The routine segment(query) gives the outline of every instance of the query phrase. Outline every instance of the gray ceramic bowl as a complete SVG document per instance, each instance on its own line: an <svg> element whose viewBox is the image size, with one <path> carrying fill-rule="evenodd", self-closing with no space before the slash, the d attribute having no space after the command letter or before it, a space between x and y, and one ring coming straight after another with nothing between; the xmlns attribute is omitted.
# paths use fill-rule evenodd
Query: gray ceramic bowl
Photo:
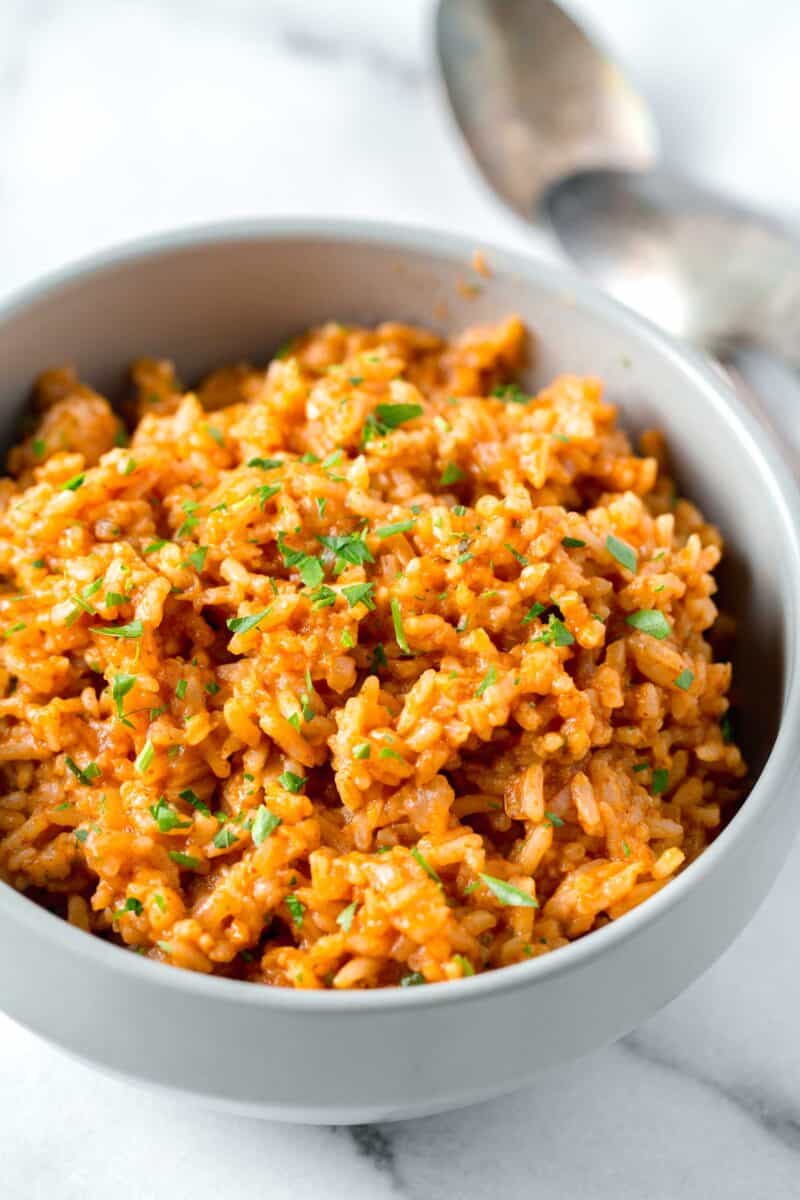
<svg viewBox="0 0 800 1200"><path fill-rule="evenodd" d="M566 370L599 374L631 431L653 424L666 430L683 487L721 527L729 544L723 598L742 623L735 683L745 745L758 777L747 802L711 848L657 896L613 924L544 958L453 984L357 994L303 993L210 978L155 964L81 933L0 883L0 1004L11 1016L59 1046L116 1073L195 1095L221 1107L294 1121L338 1123L397 1118L454 1107L519 1087L540 1070L616 1039L676 995L726 948L763 899L786 855L800 814L795 792L799 756L800 679L797 667L800 505L793 483L761 431L712 369L639 319L581 283L552 273L531 259L489 250L493 275L471 299L460 285L477 279L470 270L471 242L420 231L342 222L269 221L176 234L114 251L32 287L0 311L0 411L7 440L34 375L47 364L75 361L88 381L114 395L126 362L143 353L175 358L185 379L246 356L261 360L297 329L330 318L357 322L399 317L450 329L516 311L538 332L539 354L531 385Z"/></svg>

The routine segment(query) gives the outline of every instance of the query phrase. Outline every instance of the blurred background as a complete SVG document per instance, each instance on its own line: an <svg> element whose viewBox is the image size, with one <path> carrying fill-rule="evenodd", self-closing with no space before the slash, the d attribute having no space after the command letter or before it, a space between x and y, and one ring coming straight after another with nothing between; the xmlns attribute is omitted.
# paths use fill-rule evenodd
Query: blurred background
<svg viewBox="0 0 800 1200"><path fill-rule="evenodd" d="M162 229L223 218L279 214L364 216L439 226L557 258L547 238L499 209L464 158L439 100L428 35L432 0L0 0L0 297L43 272L108 244ZM141 1093L76 1066L0 1017L0 1192L10 1200L207 1197L412 1197L484 1200L487 1195L592 1196L705 1199L712 1187L724 1200L798 1196L800 1042L796 1034L800 973L787 965L787 915L797 910L800 851L796 849L774 892L741 939L702 981L629 1039L515 1097L459 1114L367 1131L302 1130L193 1112L179 1099ZM654 105L667 162L796 223L799 214L800 4L793 0L564 0L569 13L595 29ZM771 402L778 394L797 422L798 384L773 364L753 362L752 377Z"/></svg>
<svg viewBox="0 0 800 1200"><path fill-rule="evenodd" d="M369 216L433 224L519 245L532 243L530 233L499 210L465 162L438 100L428 36L432 0L63 0L0 0L0 293L61 262L144 232L224 217L285 213ZM792 217L800 204L800 154L797 150L799 7L796 0L660 0L568 0L563 7L596 30L650 99L662 130L665 157L696 176Z"/></svg>

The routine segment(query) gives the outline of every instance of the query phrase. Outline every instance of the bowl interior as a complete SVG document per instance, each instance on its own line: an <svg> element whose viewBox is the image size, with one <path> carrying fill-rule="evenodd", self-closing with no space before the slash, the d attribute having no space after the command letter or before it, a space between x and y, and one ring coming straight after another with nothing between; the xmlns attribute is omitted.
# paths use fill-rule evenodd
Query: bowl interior
<svg viewBox="0 0 800 1200"><path fill-rule="evenodd" d="M604 379L608 398L620 406L622 423L633 435L651 426L665 431L681 487L722 530L727 546L722 582L722 606L736 617L740 632L735 655L736 726L756 775L765 762L777 732L786 678L787 580L783 565L787 521L778 488L752 437L727 406L725 386L616 307L576 283L556 277L533 263L490 254L491 277L483 278L472 269L468 250L425 234L383 236L379 231L316 234L287 225L263 232L238 229L216 237L188 236L115 257L36 292L0 315L0 444L9 445L35 375L46 366L73 362L87 381L113 399L122 392L126 364L143 354L172 359L188 382L217 365L243 360L263 361L288 337L311 324L328 320L366 323L390 319L426 324L447 331L517 312L536 334L536 355L527 382L532 388L563 372L594 374Z"/></svg>

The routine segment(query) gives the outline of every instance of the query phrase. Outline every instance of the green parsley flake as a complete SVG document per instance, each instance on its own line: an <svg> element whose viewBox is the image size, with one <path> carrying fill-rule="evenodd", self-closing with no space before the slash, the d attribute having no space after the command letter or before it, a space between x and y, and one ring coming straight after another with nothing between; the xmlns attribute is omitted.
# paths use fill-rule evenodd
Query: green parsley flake
<svg viewBox="0 0 800 1200"><path fill-rule="evenodd" d="M401 612L399 603L396 597L393 597L391 601L391 609L395 638L399 647L404 653L409 654L410 652L403 625Z"/></svg>
<svg viewBox="0 0 800 1200"><path fill-rule="evenodd" d="M223 433L217 428L210 424L206 424L206 431L220 447L224 447L225 443L225 439Z"/></svg>
<svg viewBox="0 0 800 1200"><path fill-rule="evenodd" d="M305 909L304 905L293 893L289 893L286 897L286 904L292 918L293 922L298 929L302 927Z"/></svg>
<svg viewBox="0 0 800 1200"><path fill-rule="evenodd" d="M538 902L525 892L502 880L481 872L480 878L498 901L505 906L538 908Z"/></svg>
<svg viewBox="0 0 800 1200"><path fill-rule="evenodd" d="M176 685L175 690L176 699L183 700L186 694L188 684L186 678L181 678Z"/></svg>
<svg viewBox="0 0 800 1200"><path fill-rule="evenodd" d="M606 548L615 560L622 566L634 574L637 568L637 555L635 551L629 544L613 535L607 535L605 542Z"/></svg>
<svg viewBox="0 0 800 1200"><path fill-rule="evenodd" d="M722 718L720 722L720 728L723 741L726 744L731 744L734 739L734 734L732 718L730 713L726 713Z"/></svg>
<svg viewBox="0 0 800 1200"><path fill-rule="evenodd" d="M626 858L631 856L631 849L627 842L623 840L621 844L623 853Z"/></svg>
<svg viewBox="0 0 800 1200"><path fill-rule="evenodd" d="M355 643L352 634L348 629L344 629L341 634L340 638L340 642L343 648L350 649L354 647Z"/></svg>
<svg viewBox="0 0 800 1200"><path fill-rule="evenodd" d="M492 396L501 400L505 403L511 403L525 405L531 400L531 396L523 391L516 382L504 385L500 385L494 388L491 393Z"/></svg>
<svg viewBox="0 0 800 1200"><path fill-rule="evenodd" d="M495 666L491 665L487 671L483 679L475 691L475 698L481 698L487 689L495 684L497 680L497 672Z"/></svg>
<svg viewBox="0 0 800 1200"><path fill-rule="evenodd" d="M228 849L238 842L238 836L231 830L226 828L218 832L214 838L212 843L215 848L222 849Z"/></svg>
<svg viewBox="0 0 800 1200"><path fill-rule="evenodd" d="M137 916L143 912L143 905L136 897L128 897L122 907L116 911L113 915L114 920L126 913L130 912Z"/></svg>
<svg viewBox="0 0 800 1200"><path fill-rule="evenodd" d="M372 582L363 583L345 586L342 588L342 592L346 599L350 608L354 608L358 603L363 603L369 611L374 611L376 605L373 596L375 584Z"/></svg>
<svg viewBox="0 0 800 1200"><path fill-rule="evenodd" d="M370 743L366 742L353 747L353 757L359 760L364 760L370 758L371 748Z"/></svg>
<svg viewBox="0 0 800 1200"><path fill-rule="evenodd" d="M521 566L526 567L528 564L528 560L523 554L518 551L509 543L504 543L504 546L520 564Z"/></svg>
<svg viewBox="0 0 800 1200"><path fill-rule="evenodd" d="M113 607L119 607L129 602L131 598L127 595L109 590L104 597L104 606L108 608Z"/></svg>
<svg viewBox="0 0 800 1200"><path fill-rule="evenodd" d="M255 845L261 845L278 827L281 823L281 818L270 811L263 803L256 811L251 831L252 840Z"/></svg>
<svg viewBox="0 0 800 1200"><path fill-rule="evenodd" d="M423 974L417 971L405 975L400 980L400 986L403 987L418 986L426 984L426 980Z"/></svg>
<svg viewBox="0 0 800 1200"><path fill-rule="evenodd" d="M659 640L667 638L671 632L669 624L661 611L652 609L640 609L626 617L626 622L634 628Z"/></svg>
<svg viewBox="0 0 800 1200"><path fill-rule="evenodd" d="M151 805L149 810L161 833L168 833L175 829L191 827L191 821L182 820L180 816L162 795L156 805Z"/></svg>
<svg viewBox="0 0 800 1200"><path fill-rule="evenodd" d="M669 771L664 768L655 768L652 774L652 789L654 796L662 795L669 786Z"/></svg>
<svg viewBox="0 0 800 1200"><path fill-rule="evenodd" d="M569 550L580 550L582 546L586 546L586 542L582 542L580 538L568 537L563 537L561 540L561 545L566 547Z"/></svg>
<svg viewBox="0 0 800 1200"><path fill-rule="evenodd" d="M288 770L282 773L278 778L278 782L288 791L296 794L302 791L305 786L307 781L306 777L298 775Z"/></svg>
<svg viewBox="0 0 800 1200"><path fill-rule="evenodd" d="M66 490L74 492L78 490L82 486L85 481L85 473L80 473L61 485L61 490Z"/></svg>
<svg viewBox="0 0 800 1200"><path fill-rule="evenodd" d="M200 865L200 859L179 851L171 850L169 854L170 859L178 865L190 869L197 869Z"/></svg>
<svg viewBox="0 0 800 1200"><path fill-rule="evenodd" d="M129 623L121 626L91 627L90 632L98 635L123 639L137 639L142 636L143 630L143 623L139 618Z"/></svg>
<svg viewBox="0 0 800 1200"><path fill-rule="evenodd" d="M191 565L199 573L203 571L209 547L207 546L200 546L188 555L183 565Z"/></svg>
<svg viewBox="0 0 800 1200"><path fill-rule="evenodd" d="M158 539L145 546L143 553L146 555L156 552L164 546L168 544L165 539Z"/></svg>
<svg viewBox="0 0 800 1200"><path fill-rule="evenodd" d="M187 788L179 792L179 798L190 804L192 808L206 816L211 816L210 808L202 801L191 788Z"/></svg>
<svg viewBox="0 0 800 1200"><path fill-rule="evenodd" d="M334 572L338 575L345 569L348 564L357 565L374 562L374 558L365 543L362 537L358 535L349 534L345 535L318 535L319 542L334 554Z"/></svg>
<svg viewBox="0 0 800 1200"><path fill-rule="evenodd" d="M430 864L420 850L416 847L413 847L409 850L411 855L429 878L441 886L441 880L438 874Z"/></svg>
<svg viewBox="0 0 800 1200"><path fill-rule="evenodd" d="M398 403L396 404L379 404L374 411L368 415L362 430L362 444L366 445L370 441L377 437L385 435L402 425L422 415L424 410L421 405L414 403Z"/></svg>
<svg viewBox="0 0 800 1200"><path fill-rule="evenodd" d="M539 602L535 602L526 614L521 623L524 625L529 623L545 611L545 606Z"/></svg>
<svg viewBox="0 0 800 1200"><path fill-rule="evenodd" d="M70 756L65 756L65 761L66 765L73 775L83 784L87 786L101 776L101 771L98 765L94 762L90 762L85 768L81 769Z"/></svg>
<svg viewBox="0 0 800 1200"><path fill-rule="evenodd" d="M253 457L247 461L247 466L251 468L258 468L264 470L272 470L281 468L285 465L282 460L259 457Z"/></svg>
<svg viewBox="0 0 800 1200"><path fill-rule="evenodd" d="M271 605L259 613L251 614L247 616L231 618L227 619L227 626L229 630L235 634L244 633L248 632L257 627L262 620L270 613Z"/></svg>
<svg viewBox="0 0 800 1200"><path fill-rule="evenodd" d="M353 901L345 908L340 912L336 919L336 923L346 932L350 931L354 917L358 907L358 901Z"/></svg>
<svg viewBox="0 0 800 1200"><path fill-rule="evenodd" d="M554 813L546 810L545 815L546 823L551 825L552 827L556 828L564 826L564 820Z"/></svg>
<svg viewBox="0 0 800 1200"><path fill-rule="evenodd" d="M23 631L27 628L27 624L23 621L18 621L10 626L5 632L3 636L7 637L12 635L15 633Z"/></svg>
<svg viewBox="0 0 800 1200"><path fill-rule="evenodd" d="M439 481L441 486L447 486L459 482L465 478L463 470L454 463L448 463L445 467Z"/></svg>
<svg viewBox="0 0 800 1200"><path fill-rule="evenodd" d="M41 438L35 438L32 443L32 447L33 453L36 458L41 460L45 456L46 450L46 446L45 441Z"/></svg>
<svg viewBox="0 0 800 1200"><path fill-rule="evenodd" d="M401 521L377 528L375 531L376 536L382 539L388 538L400 533L404 533L411 530L415 527L416 521L412 519Z"/></svg>
<svg viewBox="0 0 800 1200"><path fill-rule="evenodd" d="M688 691L694 680L694 674L688 669L683 669L675 679L674 682L675 686L685 691Z"/></svg>
<svg viewBox="0 0 800 1200"><path fill-rule="evenodd" d="M143 774L147 771L153 761L154 753L154 748L149 737L134 761L134 768L138 773Z"/></svg>
<svg viewBox="0 0 800 1200"><path fill-rule="evenodd" d="M458 953L453 956L454 960L461 968L463 977L474 976L475 972L472 963L463 955Z"/></svg>
<svg viewBox="0 0 800 1200"><path fill-rule="evenodd" d="M120 720L125 720L123 708L123 701L125 696L131 691L135 684L137 676L123 672L114 676L112 687L112 698L115 704L117 715Z"/></svg>

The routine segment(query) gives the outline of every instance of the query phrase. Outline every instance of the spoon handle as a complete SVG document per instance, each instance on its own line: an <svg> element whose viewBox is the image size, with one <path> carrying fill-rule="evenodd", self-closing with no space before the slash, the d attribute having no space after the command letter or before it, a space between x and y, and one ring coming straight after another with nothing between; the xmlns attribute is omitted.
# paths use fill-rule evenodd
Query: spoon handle
<svg viewBox="0 0 800 1200"><path fill-rule="evenodd" d="M795 240L774 227L766 237L760 232L758 251L751 265L753 271L752 292L743 320L742 338L767 351L778 355L794 368L800 369L800 246Z"/></svg>
<svg viewBox="0 0 800 1200"><path fill-rule="evenodd" d="M780 426L780 421L776 419L770 408L760 397L737 367L728 361L717 363L722 373L735 390L740 400L744 403L751 413L769 433L779 451L797 478L800 479L800 453L796 448L796 442Z"/></svg>

